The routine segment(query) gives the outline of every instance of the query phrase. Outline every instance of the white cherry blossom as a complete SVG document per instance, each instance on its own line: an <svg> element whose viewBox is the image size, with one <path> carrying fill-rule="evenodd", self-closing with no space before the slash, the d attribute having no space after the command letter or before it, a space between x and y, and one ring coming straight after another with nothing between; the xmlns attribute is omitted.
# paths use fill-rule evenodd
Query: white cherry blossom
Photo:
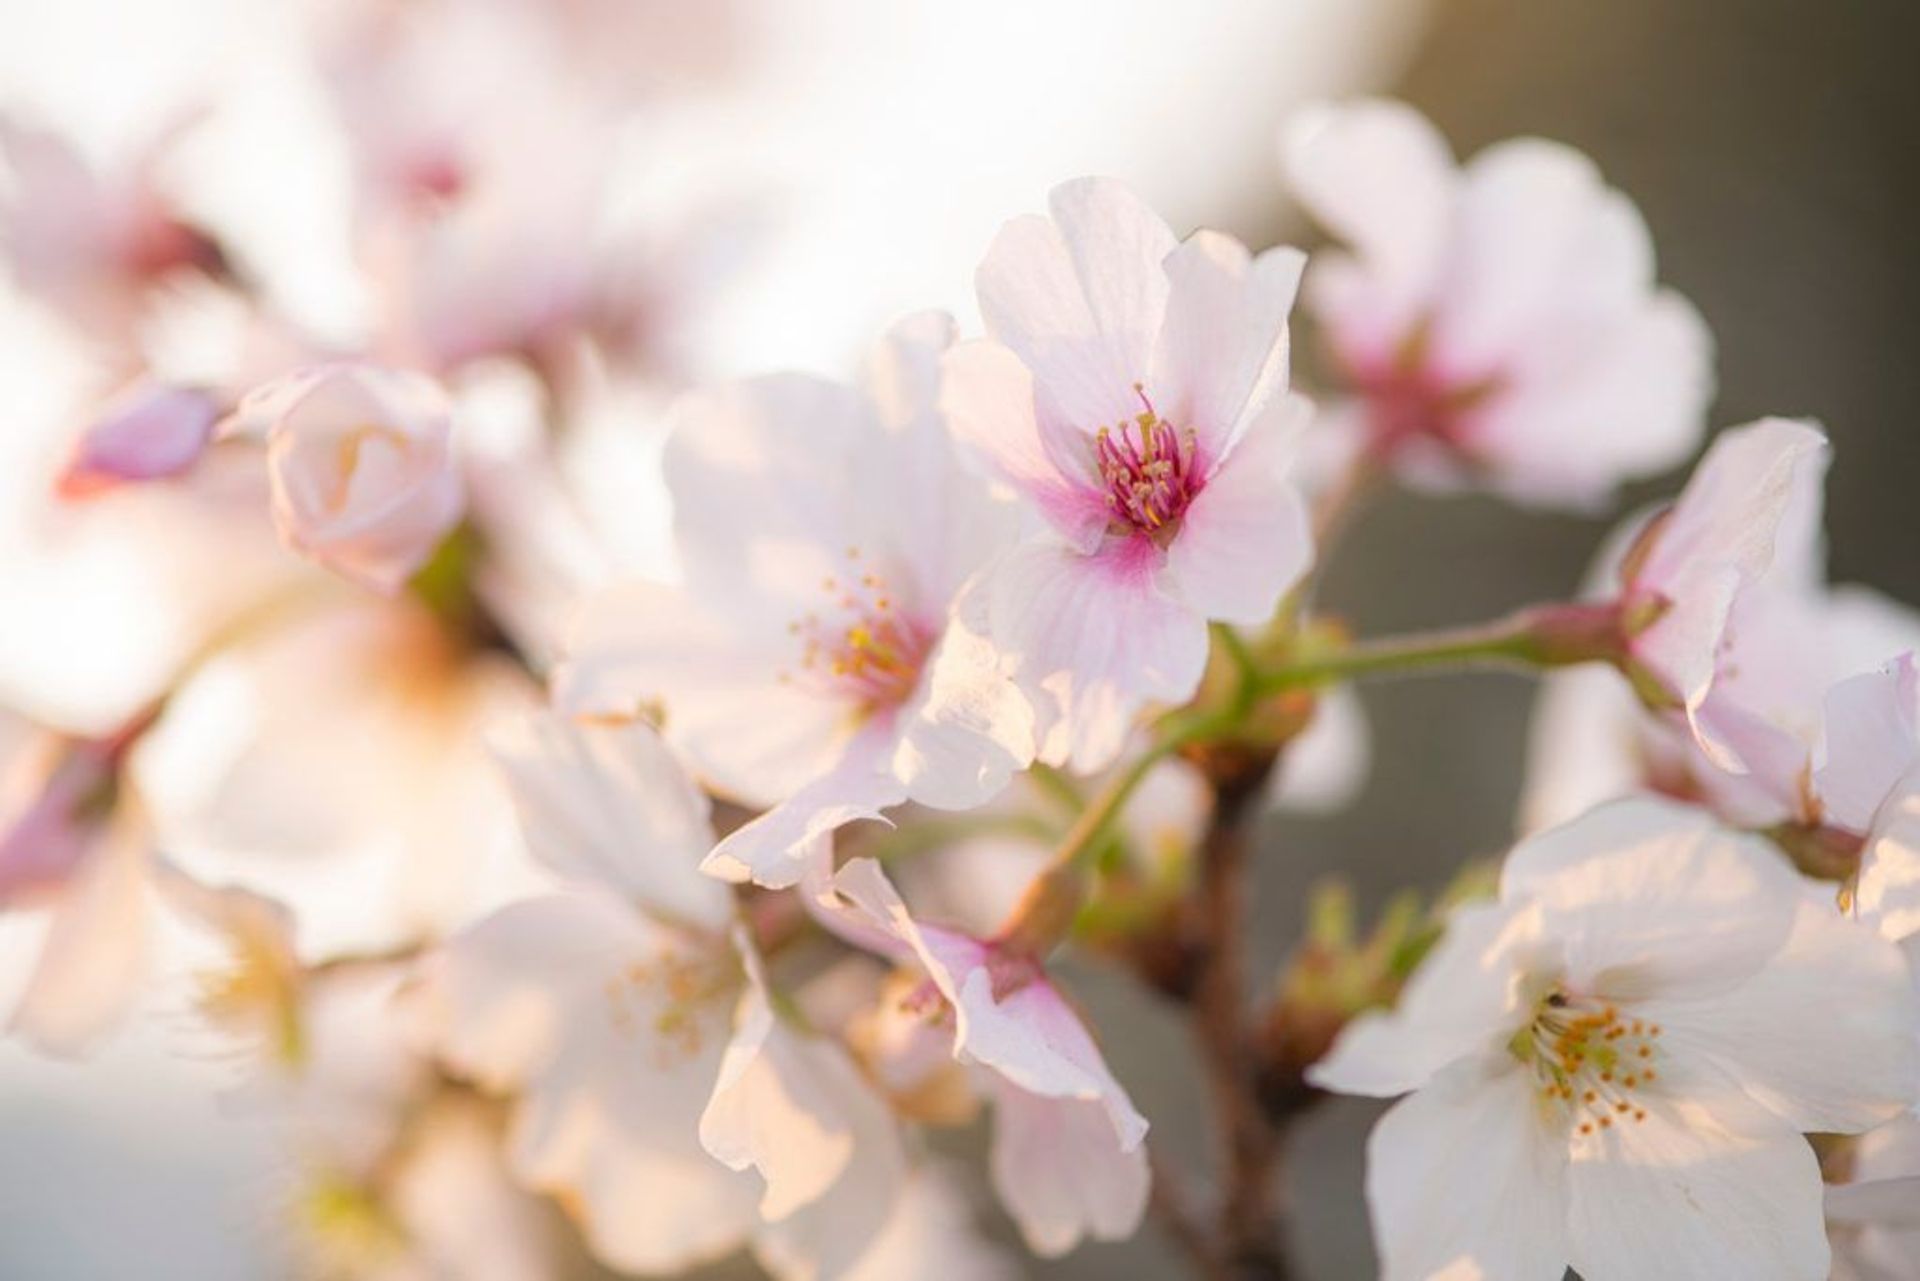
<svg viewBox="0 0 1920 1281"><path fill-rule="evenodd" d="M796 882L819 836L907 801L958 810L985 802L1032 758L1031 713L992 649L953 610L964 586L1011 537L1013 512L958 466L933 398L936 362L951 339L951 321L929 314L901 323L879 347L866 393L797 375L769 377L690 397L681 404L666 459L684 587L637 583L610 590L586 604L556 696L572 709L627 716L658 706L666 736L706 783L769 812L729 836L705 863L715 875L778 887Z"/></svg>
<svg viewBox="0 0 1920 1281"><path fill-rule="evenodd" d="M1507 860L1497 904L1462 909L1391 1013L1365 1016L1347 1029L1311 1078L1331 1090L1386 1096L1412 1092L1379 1122L1369 1144L1368 1195L1388 1281L1450 1276L1522 1281L1572 1267L1590 1281L1734 1276L1819 1281L1828 1267L1818 1164L1803 1132L1858 1133L1902 1113L1920 1086L1920 1048L1907 964L1894 946L1821 903L1766 843L1722 830L1702 812L1651 799L1617 802L1521 844Z"/></svg>

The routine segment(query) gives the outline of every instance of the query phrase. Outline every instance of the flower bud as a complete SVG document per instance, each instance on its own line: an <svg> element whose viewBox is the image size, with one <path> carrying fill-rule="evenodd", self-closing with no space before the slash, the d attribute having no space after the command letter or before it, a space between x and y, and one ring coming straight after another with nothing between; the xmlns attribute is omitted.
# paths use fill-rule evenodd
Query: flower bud
<svg viewBox="0 0 1920 1281"><path fill-rule="evenodd" d="M450 409L439 387L421 376L370 365L345 364L297 375L255 391L241 404L238 428L265 430L275 526L287 545L342 575L385 593L393 593L423 564L460 517L464 501L451 450Z"/></svg>
<svg viewBox="0 0 1920 1281"><path fill-rule="evenodd" d="M110 403L100 417L83 432L58 483L58 493L69 500L90 497L125 484L151 481L183 475L197 463L212 439L213 429L222 412L219 401L210 391L197 387L140 382Z"/></svg>

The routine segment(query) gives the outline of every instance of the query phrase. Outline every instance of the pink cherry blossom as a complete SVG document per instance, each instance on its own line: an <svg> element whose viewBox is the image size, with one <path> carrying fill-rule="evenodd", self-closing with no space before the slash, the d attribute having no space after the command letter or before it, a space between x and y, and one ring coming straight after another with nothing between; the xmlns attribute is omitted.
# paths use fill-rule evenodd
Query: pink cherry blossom
<svg viewBox="0 0 1920 1281"><path fill-rule="evenodd" d="M1590 161L1569 147L1533 138L1500 143L1457 168L1443 137L1414 110L1394 101L1364 100L1300 112L1284 136L1284 165L1294 194L1350 251L1317 257L1307 282L1306 307L1323 328L1352 402L1334 413L1350 447L1390 461L1408 478L1441 486L1481 485L1526 503L1593 506L1625 479L1661 470L1683 459L1698 440L1712 387L1710 335L1687 301L1655 284L1652 244L1641 216L1624 195L1606 186Z"/></svg>
<svg viewBox="0 0 1920 1281"><path fill-rule="evenodd" d="M925 972L924 992L912 999L931 1016L952 1017L951 1053L958 1062L986 1070L997 1105L992 1167L997 1191L1032 1249L1047 1256L1064 1254L1087 1235L1104 1240L1125 1239L1136 1230L1145 1207L1149 1179L1143 1144L1148 1125L1110 1071L1081 1019L1035 959L1006 945L915 921L875 861L856 858L827 881L816 878L808 888L825 921L849 940Z"/></svg>
<svg viewBox="0 0 1920 1281"><path fill-rule="evenodd" d="M1229 237L1205 230L1180 243L1162 220L1117 182L1086 178L1054 189L1050 217L1026 216L1004 226L976 275L980 304L993 340L964 343L946 357L942 399L957 432L995 476L1020 493L1045 525L997 564L984 586L987 634L1015 661L1017 677L1036 701L1044 760L1090 771L1112 758L1135 711L1146 701L1176 702L1192 694L1205 663L1208 620L1263 624L1311 559L1303 504L1288 477L1305 405L1287 394L1288 318L1304 258L1284 247L1254 257Z"/></svg>

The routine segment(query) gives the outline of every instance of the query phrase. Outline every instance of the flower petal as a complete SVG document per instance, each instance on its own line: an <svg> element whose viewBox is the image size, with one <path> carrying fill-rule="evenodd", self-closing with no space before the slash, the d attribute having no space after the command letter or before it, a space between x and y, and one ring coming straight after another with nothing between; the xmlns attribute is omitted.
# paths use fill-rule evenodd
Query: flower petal
<svg viewBox="0 0 1920 1281"><path fill-rule="evenodd" d="M1527 993L1522 990L1514 956L1538 942L1539 914L1488 905L1463 907L1453 914L1441 939L1417 969L1392 1011L1363 1014L1344 1028L1330 1053L1308 1070L1308 1079L1319 1087L1344 1093L1388 1097L1420 1088L1452 1064L1501 1047L1524 1016Z"/></svg>
<svg viewBox="0 0 1920 1281"><path fill-rule="evenodd" d="M1166 578L1176 593L1205 618L1250 626L1268 622L1282 598L1308 569L1314 552L1307 505L1290 479L1300 436L1311 417L1311 408L1303 398L1288 397L1254 422L1188 507L1167 553Z"/></svg>
<svg viewBox="0 0 1920 1281"><path fill-rule="evenodd" d="M996 1091L996 1111L990 1163L994 1188L1033 1253L1054 1258L1071 1251L1085 1237L1114 1242L1131 1237L1143 1219L1151 1180L1144 1146L1122 1147L1098 1106L1081 1100L1043 1097L1004 1083Z"/></svg>
<svg viewBox="0 0 1920 1281"><path fill-rule="evenodd" d="M697 871L713 843L708 801L665 748L656 731L643 723L584 722L543 711L510 723L492 736L490 748L504 770L530 851L550 870L576 884L622 895L674 918L712 929L723 927L731 913L731 897L723 886Z"/></svg>
<svg viewBox="0 0 1920 1281"><path fill-rule="evenodd" d="M1568 1175L1574 1270L1592 1281L1688 1281L1704 1277L1737 1277L1759 1281L1818 1281L1826 1276L1829 1254L1822 1221L1822 1183L1813 1150L1797 1132L1735 1090L1724 1089L1696 1102L1648 1097L1646 1121L1612 1127L1586 1159L1576 1158Z"/></svg>
<svg viewBox="0 0 1920 1281"><path fill-rule="evenodd" d="M1314 263L1310 284L1318 312L1325 293L1320 287L1328 266L1344 269L1350 280L1364 279L1371 298L1363 312L1347 307L1338 326L1343 344L1362 322L1376 331L1364 344L1374 356L1407 332L1427 307L1451 231L1457 176L1448 143L1421 114L1404 104L1384 99L1308 107L1296 113L1283 139L1283 160L1290 189L1317 221L1353 248L1356 258Z"/></svg>
<svg viewBox="0 0 1920 1281"><path fill-rule="evenodd" d="M898 740L887 726L869 726L848 743L842 757L831 768L726 837L701 863L701 871L729 882L749 881L771 888L784 888L800 882L812 860L829 856L823 839L841 827L860 820L882 820L884 810L907 800L908 788L889 768Z"/></svg>
<svg viewBox="0 0 1920 1281"><path fill-rule="evenodd" d="M1541 1281L1562 1273L1571 1255L1566 1226L1567 1178L1564 1148L1539 1124L1537 1090L1530 1075L1508 1056L1476 1056L1441 1073L1429 1085L1399 1102L1377 1123L1368 1141L1367 1196L1382 1259L1382 1281Z"/></svg>
<svg viewBox="0 0 1920 1281"><path fill-rule="evenodd" d="M1294 248L1275 248L1253 259L1239 242L1218 232L1196 232L1167 258L1164 269L1171 283L1165 318L1154 351L1152 372L1146 383L1163 418L1196 433L1199 455L1208 466L1225 460L1248 424L1267 407L1272 396L1285 393L1289 377L1288 319L1306 257Z"/></svg>
<svg viewBox="0 0 1920 1281"><path fill-rule="evenodd" d="M1750 980L1726 992L1694 1000L1652 1000L1637 1006L1634 1013L1665 1028L1663 1051L1678 1056L1710 1060L1799 1132L1858 1133L1903 1113L1920 1094L1920 1021L1908 966L1899 950L1867 926L1843 916L1826 905L1802 901L1788 945Z"/></svg>
<svg viewBox="0 0 1920 1281"><path fill-rule="evenodd" d="M1093 484L1094 466L1090 456L1081 458L1075 451L1082 448L1064 428L1044 426L1036 411L1034 375L1011 350L987 339L959 344L946 353L942 363L941 408L949 419L955 437L990 474L1020 493L1067 542L1086 551L1096 546L1110 519L1102 491Z"/></svg>
<svg viewBox="0 0 1920 1281"><path fill-rule="evenodd" d="M1778 852L1762 839L1724 830L1705 811L1650 797L1615 801L1521 843L1507 859L1501 882L1502 902L1535 901L1545 910L1544 933L1565 940L1566 982L1589 994L1619 1000L1648 996L1681 997L1725 992L1769 964L1788 940L1802 897L1801 881Z"/></svg>
<svg viewBox="0 0 1920 1281"><path fill-rule="evenodd" d="M988 573L990 636L1015 664L1015 676L1034 702L1042 759L1084 772L1099 768L1117 753L1141 704L1150 701L1178 703L1193 695L1206 664L1207 634L1204 617L1159 589L1152 545L1137 539L1115 544L1090 557L1051 541L1037 540L1014 550Z"/></svg>
<svg viewBox="0 0 1920 1281"><path fill-rule="evenodd" d="M779 643L791 640L778 628L771 637L720 617L670 587L632 581L589 598L574 621L565 660L553 677L554 705L567 714L633 717L657 705L665 708L663 731L668 741L705 781L750 805L768 806L824 772L844 750L848 710L844 702L811 694L797 682L781 683L778 673L793 657Z"/></svg>

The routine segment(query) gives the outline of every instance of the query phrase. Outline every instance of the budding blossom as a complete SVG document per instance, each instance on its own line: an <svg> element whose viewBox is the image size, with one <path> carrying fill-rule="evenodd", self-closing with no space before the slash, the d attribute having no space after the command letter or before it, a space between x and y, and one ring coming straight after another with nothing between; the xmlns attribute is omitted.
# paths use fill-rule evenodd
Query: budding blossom
<svg viewBox="0 0 1920 1281"><path fill-rule="evenodd" d="M462 515L463 495L453 456L449 405L436 386L420 375L363 364L342 364L293 375L255 390L240 403L234 430L265 439L275 526L287 545L340 574L391 595L424 564Z"/></svg>
<svg viewBox="0 0 1920 1281"><path fill-rule="evenodd" d="M568 708L627 717L658 706L667 738L707 783L767 812L727 837L704 863L714 875L779 887L797 882L821 835L909 800L940 809L968 809L990 798L1032 757L1031 713L994 651L954 609L964 587L1013 535L1013 510L957 464L944 422L932 406L936 361L951 340L951 321L928 313L895 327L876 355L868 394L801 376L770 376L683 400L664 459L684 586L635 583L608 591L584 607L555 696Z"/></svg>
<svg viewBox="0 0 1920 1281"><path fill-rule="evenodd" d="M1143 1142L1148 1126L1112 1074L1079 1016L1048 978L1040 961L1011 941L981 939L914 920L879 866L871 859L855 859L826 882L817 880L808 888L827 923L850 941L925 974L924 981L902 1001L902 1009L931 1023L955 1060L985 1069L997 1113L990 1164L996 1192L1036 1254L1063 1255L1088 1235L1101 1240L1125 1240L1139 1227L1150 1184Z"/></svg>
<svg viewBox="0 0 1920 1281"><path fill-rule="evenodd" d="M125 484L172 478L190 471L212 441L215 427L224 411L217 395L198 387L143 383L129 389L102 410L100 417L81 435L57 486L62 497L85 498Z"/></svg>
<svg viewBox="0 0 1920 1281"><path fill-rule="evenodd" d="M1049 216L1025 216L1004 226L977 272L976 285L990 339L960 344L945 359L942 400L959 439L1040 518L1040 529L994 565L983 586L986 633L1013 660L1017 679L1035 702L1042 759L1088 772L1110 761L1144 702L1180 703L1195 691L1206 661L1209 623L1264 624L1312 557L1304 505L1289 475L1308 410L1288 393L1288 317L1304 258L1288 248L1253 256L1228 236L1200 230L1183 242L1127 188L1106 179L1083 179L1054 189Z"/></svg>
<svg viewBox="0 0 1920 1281"><path fill-rule="evenodd" d="M1674 292L1656 287L1651 240L1639 212L1574 149L1535 138L1504 141L1457 167L1443 138L1419 113L1396 101L1365 100L1299 112L1285 136L1282 157L1289 185L1310 213L1349 248L1317 257L1306 283L1305 308L1323 331L1336 376L1352 399L1329 414L1346 448L1372 455L1410 480L1451 488L1478 485L1530 504L1590 506L1606 498L1620 482L1677 464L1698 441L1712 388L1710 336L1696 311Z"/></svg>
<svg viewBox="0 0 1920 1281"><path fill-rule="evenodd" d="M1412 1092L1380 1121L1369 1143L1368 1197L1388 1281L1466 1274L1501 1281L1554 1276L1569 1265L1588 1281L1724 1276L1820 1281L1828 1272L1820 1168L1802 1133L1860 1133L1904 1112L1920 1090L1920 1029L1907 964L1894 946L1820 902L1767 843L1720 829L1703 812L1650 799L1618 802L1522 843L1507 860L1497 904L1460 910L1391 1013L1362 1016L1309 1075L1324 1088L1383 1097Z"/></svg>

